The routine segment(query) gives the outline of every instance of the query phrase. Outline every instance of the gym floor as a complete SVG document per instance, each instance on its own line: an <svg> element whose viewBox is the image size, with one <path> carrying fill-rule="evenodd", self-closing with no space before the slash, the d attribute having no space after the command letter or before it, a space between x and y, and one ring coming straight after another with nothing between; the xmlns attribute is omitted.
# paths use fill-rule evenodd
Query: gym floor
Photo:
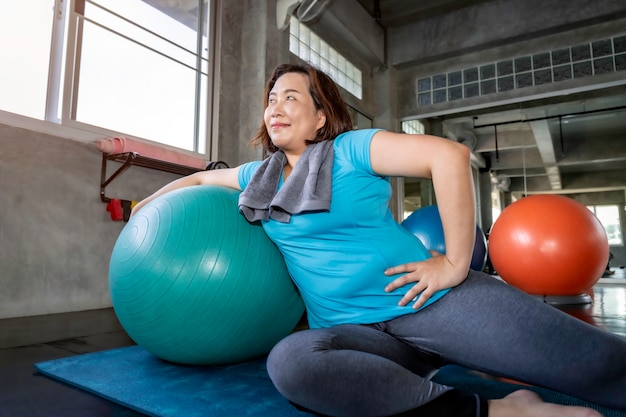
<svg viewBox="0 0 626 417"><path fill-rule="evenodd" d="M17 347L0 349L0 417L99 417L122 416L127 417L144 415L86 392L55 381L36 373L33 363L81 354L132 345L133 341L118 326L117 330L109 330L88 336L48 343L40 343ZM626 269L613 267L614 274L602 278L593 289L594 304L562 308L567 312L581 319L612 332L626 337ZM68 315L56 315L59 317L45 318L46 333L50 332L54 335L55 327L59 328L59 335L68 325ZM116 319L111 308L99 311L75 314L89 314L89 320L98 323L105 323ZM15 329L20 323L19 319L0 319L0 330L8 332L2 336L5 346L11 346L10 341L12 333L4 329Z"/></svg>

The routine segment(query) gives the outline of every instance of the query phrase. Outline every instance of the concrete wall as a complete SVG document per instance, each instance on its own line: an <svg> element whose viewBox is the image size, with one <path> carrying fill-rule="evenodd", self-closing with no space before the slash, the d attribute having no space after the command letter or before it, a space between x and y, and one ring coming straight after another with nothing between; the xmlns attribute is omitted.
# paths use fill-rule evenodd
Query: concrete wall
<svg viewBox="0 0 626 417"><path fill-rule="evenodd" d="M392 30L388 34L388 64L396 66L418 66L437 61L458 60L473 53L483 54L487 50L501 47L510 48L515 44L528 42L533 39L543 39L544 47L548 48L549 36L570 32L626 17L626 4L618 0L597 0L593 1L581 0L495 0L481 3L437 17L421 21Z"/></svg>
<svg viewBox="0 0 626 417"><path fill-rule="evenodd" d="M587 77L498 93L496 102L489 95L463 99L462 103L449 102L423 107L417 106L416 81L423 77L512 58L599 39L624 32L626 25L626 2L604 1L590 2L595 13L587 16L588 7L578 7L578 2L558 2L559 6L549 12L549 18L540 19L545 26L539 31L535 19L528 19L517 23L512 34L499 24L503 19L508 22L516 9L522 4L530 10L544 10L542 4L550 2L512 0L487 2L469 9L459 29L449 31L445 29L453 24L447 19L460 19L451 15L440 19L430 19L415 27L390 33L389 52L390 60L396 63L399 89L399 118L423 117L428 114L450 114L472 109L488 108L506 103L519 103L530 99L591 88L595 85L608 85L623 82L623 74L616 72L593 77ZM519 27L525 21L533 30L525 34ZM595 5L605 5L607 11L598 11ZM419 53L406 51L411 46L419 49ZM503 12L502 16L495 14L501 10L510 10L510 14ZM468 38L473 40L472 46L467 46ZM480 10L472 12L475 7ZM503 3L508 7L500 7Z"/></svg>
<svg viewBox="0 0 626 417"><path fill-rule="evenodd" d="M101 154L93 143L85 143L0 124L0 205L3 209L0 219L0 319L103 308L111 306L108 284L108 262L115 241L125 223L118 221L112 221L104 203L100 200ZM107 196L137 201L178 176L132 166L106 189ZM108 163L108 175L120 165L116 163Z"/></svg>

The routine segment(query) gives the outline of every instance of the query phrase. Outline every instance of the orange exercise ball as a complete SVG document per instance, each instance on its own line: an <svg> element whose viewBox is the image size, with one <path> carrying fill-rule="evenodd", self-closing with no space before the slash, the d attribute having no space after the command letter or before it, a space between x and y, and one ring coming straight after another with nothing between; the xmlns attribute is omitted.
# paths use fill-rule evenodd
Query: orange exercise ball
<svg viewBox="0 0 626 417"><path fill-rule="evenodd" d="M572 199L559 195L531 195L516 201L504 209L492 227L489 237L488 246L491 261L497 273L505 282L530 294L561 296L578 295L590 289L602 275L608 262L609 252L608 238L602 225L595 215L583 205Z"/></svg>

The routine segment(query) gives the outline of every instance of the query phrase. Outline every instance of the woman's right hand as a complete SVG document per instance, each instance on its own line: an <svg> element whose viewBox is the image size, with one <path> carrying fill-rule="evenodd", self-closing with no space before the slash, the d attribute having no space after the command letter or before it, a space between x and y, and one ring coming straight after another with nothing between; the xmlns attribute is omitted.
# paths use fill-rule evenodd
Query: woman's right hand
<svg viewBox="0 0 626 417"><path fill-rule="evenodd" d="M413 283L398 303L399 306L404 306L414 301L412 308L417 310L422 307L435 292L456 286L463 282L467 276L468 270L463 266L455 266L445 255L432 251L433 257L424 261L412 262L388 268L384 273L388 276L401 275L390 282L385 288L385 292L390 292Z"/></svg>

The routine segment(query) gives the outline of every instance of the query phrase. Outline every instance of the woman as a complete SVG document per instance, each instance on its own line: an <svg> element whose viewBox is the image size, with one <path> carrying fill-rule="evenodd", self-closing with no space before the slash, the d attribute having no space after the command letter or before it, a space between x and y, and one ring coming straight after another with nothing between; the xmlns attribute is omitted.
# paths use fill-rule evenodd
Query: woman
<svg viewBox="0 0 626 417"><path fill-rule="evenodd" d="M591 409L547 404L529 390L519 390L502 399L489 400L429 381L429 377L442 365L454 363L493 374L555 389L593 402L626 410L626 340L595 328L538 301L488 275L469 271L475 231L472 175L467 147L429 135L407 135L375 130L352 130L349 114L337 88L327 75L308 65L280 65L266 84L264 119L253 142L262 145L271 157L229 169L201 172L172 182L134 207L135 212L152 199L175 188L210 183L242 190L239 209L251 221L260 220L269 237L277 244L304 299L311 329L295 332L277 344L268 357L268 372L277 389L293 403L322 415L345 416L565 416L601 416ZM390 175L432 178L445 234L446 254L431 256L418 240L394 221L388 209Z"/></svg>

